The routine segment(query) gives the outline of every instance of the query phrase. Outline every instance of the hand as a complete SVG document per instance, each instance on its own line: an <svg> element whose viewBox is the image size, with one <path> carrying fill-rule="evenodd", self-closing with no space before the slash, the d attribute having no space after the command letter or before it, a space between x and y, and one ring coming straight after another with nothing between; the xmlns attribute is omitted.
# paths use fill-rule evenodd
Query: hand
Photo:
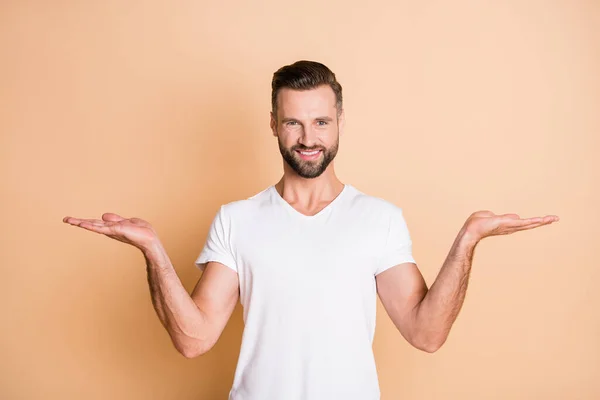
<svg viewBox="0 0 600 400"><path fill-rule="evenodd" d="M113 213L103 213L102 220L92 219L80 219L72 217L67 217L63 218L63 222L73 225L95 232L104 234L109 237L134 246L143 251L152 246L158 238L157 234L151 225L147 222L138 218L133 218L127 219Z"/></svg>
<svg viewBox="0 0 600 400"><path fill-rule="evenodd" d="M535 217L524 219L520 218L518 214L507 214L497 215L490 211L486 210L474 212L465 223L464 228L468 234L478 241L488 236L509 234L523 230L531 229L554 222L559 220L559 217L554 215L548 215L544 217Z"/></svg>

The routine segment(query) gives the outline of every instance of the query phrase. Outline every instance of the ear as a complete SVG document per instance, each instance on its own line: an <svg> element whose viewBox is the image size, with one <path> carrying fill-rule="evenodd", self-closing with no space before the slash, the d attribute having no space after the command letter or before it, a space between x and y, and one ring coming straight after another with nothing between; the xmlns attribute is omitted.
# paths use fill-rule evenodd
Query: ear
<svg viewBox="0 0 600 400"><path fill-rule="evenodd" d="M345 113L343 108L338 117L338 125L340 137L343 133L345 128Z"/></svg>
<svg viewBox="0 0 600 400"><path fill-rule="evenodd" d="M275 117L272 111L270 113L270 127L274 136L276 137L277 135L277 122Z"/></svg>

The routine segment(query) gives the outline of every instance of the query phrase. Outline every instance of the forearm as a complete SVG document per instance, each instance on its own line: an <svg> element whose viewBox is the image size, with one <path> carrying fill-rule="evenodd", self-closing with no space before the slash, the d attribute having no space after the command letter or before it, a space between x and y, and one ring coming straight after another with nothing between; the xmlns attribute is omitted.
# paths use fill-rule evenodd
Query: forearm
<svg viewBox="0 0 600 400"><path fill-rule="evenodd" d="M419 339L425 348L435 350L443 344L448 336L451 327L458 315L464 301L469 279L474 251L477 242L463 227L457 236L441 269L436 279L422 300L415 309L415 318Z"/></svg>
<svg viewBox="0 0 600 400"><path fill-rule="evenodd" d="M203 348L208 343L206 335L206 318L185 289L175 271L161 243L157 242L149 248L142 251L146 261L148 281L153 305L161 322L168 332L175 346L182 354L192 356L203 352Z"/></svg>

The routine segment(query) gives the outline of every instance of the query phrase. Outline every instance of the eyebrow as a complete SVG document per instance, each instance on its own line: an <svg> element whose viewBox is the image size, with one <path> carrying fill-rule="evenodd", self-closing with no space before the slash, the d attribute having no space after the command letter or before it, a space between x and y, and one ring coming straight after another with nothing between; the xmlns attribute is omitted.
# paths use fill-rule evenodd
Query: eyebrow
<svg viewBox="0 0 600 400"><path fill-rule="evenodd" d="M334 120L330 117L326 116L321 116L323 117L318 117L314 119L317 120L322 120L330 122ZM300 122L300 121L294 118L283 118L282 121L282 123L290 122L291 121Z"/></svg>

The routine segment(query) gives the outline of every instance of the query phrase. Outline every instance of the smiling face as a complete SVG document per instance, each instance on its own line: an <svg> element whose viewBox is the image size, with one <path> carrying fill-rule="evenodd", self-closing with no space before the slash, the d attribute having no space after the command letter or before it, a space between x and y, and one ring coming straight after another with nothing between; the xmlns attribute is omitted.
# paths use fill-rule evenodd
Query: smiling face
<svg viewBox="0 0 600 400"><path fill-rule="evenodd" d="M323 174L336 155L338 150L340 131L343 127L344 118L343 111L338 113L335 94L329 85L321 85L313 89L305 90L296 90L288 88L281 88L277 95L276 117L271 111L271 127L274 136L278 138L279 148L283 158L292 170L301 177L310 179L315 178Z"/></svg>

